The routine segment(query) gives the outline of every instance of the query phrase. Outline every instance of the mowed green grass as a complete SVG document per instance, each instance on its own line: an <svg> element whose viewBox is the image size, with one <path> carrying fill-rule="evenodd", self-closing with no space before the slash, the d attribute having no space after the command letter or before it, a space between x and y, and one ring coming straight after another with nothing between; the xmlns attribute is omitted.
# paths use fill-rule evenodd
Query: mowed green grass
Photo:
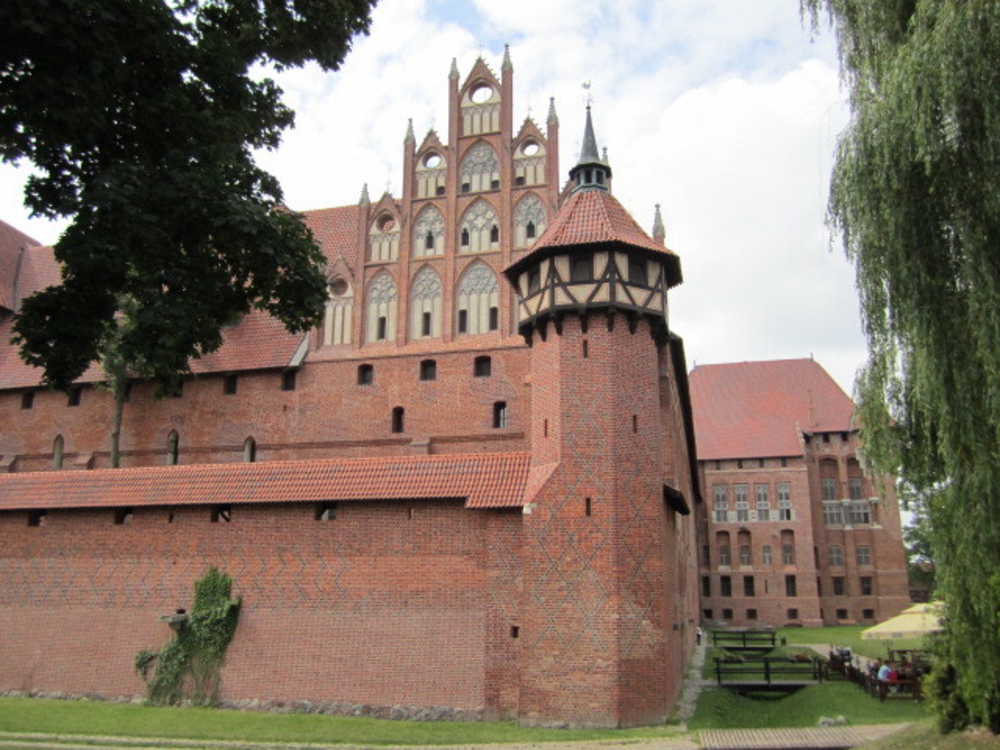
<svg viewBox="0 0 1000 750"><path fill-rule="evenodd" d="M84 700L57 700L0 698L0 731L82 735L236 741L374 745L453 745L462 744L566 742L588 740L677 737L680 730L663 726L623 730L570 730L523 728L513 723L463 722L410 722L300 714L274 714L198 708L164 708L115 704Z"/></svg>
<svg viewBox="0 0 1000 750"><path fill-rule="evenodd" d="M853 684L842 682L830 682L804 688L786 697L750 698L740 696L724 688L713 688L702 691L694 716L688 723L688 729L768 728L816 727L821 717L845 716L851 724L870 724L901 723L926 719L929 715L925 704L912 701L889 701L882 703L866 694Z"/></svg>

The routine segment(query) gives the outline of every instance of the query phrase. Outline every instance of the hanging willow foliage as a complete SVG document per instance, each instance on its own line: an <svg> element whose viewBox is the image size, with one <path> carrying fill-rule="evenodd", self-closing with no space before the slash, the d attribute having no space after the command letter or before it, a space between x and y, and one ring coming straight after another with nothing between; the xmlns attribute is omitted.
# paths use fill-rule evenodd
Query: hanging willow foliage
<svg viewBox="0 0 1000 750"><path fill-rule="evenodd" d="M857 383L868 457L880 470L896 472L915 487L934 495L930 513L940 592L947 603L947 631L941 647L944 659L953 666L952 698L939 712L944 728L954 728L967 721L987 723L994 732L1000 730L1000 308L1000 3L996 0L800 0L816 27L827 17L836 31L844 80L849 90L853 119L841 138L831 187L830 218L856 268L870 358ZM968 715L955 720L955 703L967 705Z"/></svg>

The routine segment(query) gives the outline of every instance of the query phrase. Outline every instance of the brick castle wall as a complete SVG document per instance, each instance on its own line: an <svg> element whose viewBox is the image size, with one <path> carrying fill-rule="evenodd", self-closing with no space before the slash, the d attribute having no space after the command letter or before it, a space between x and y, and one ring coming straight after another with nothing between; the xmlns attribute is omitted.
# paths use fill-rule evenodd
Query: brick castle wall
<svg viewBox="0 0 1000 750"><path fill-rule="evenodd" d="M138 508L126 525L115 525L111 509L49 512L43 526L28 528L26 513L0 513L0 629L0 689L51 690L108 695L142 695L144 687L132 668L135 655L142 648L158 649L171 634L158 617L192 605L194 581L212 564L233 576L235 592L243 597L242 617L223 672L223 699L339 701L377 705L442 706L511 717L517 705L516 655L510 642L510 624L517 619L518 576L513 561L518 549L520 516L516 512L464 510L459 502L403 503L340 503L335 520L317 522L312 505L234 506L230 522L210 523L208 508Z"/></svg>

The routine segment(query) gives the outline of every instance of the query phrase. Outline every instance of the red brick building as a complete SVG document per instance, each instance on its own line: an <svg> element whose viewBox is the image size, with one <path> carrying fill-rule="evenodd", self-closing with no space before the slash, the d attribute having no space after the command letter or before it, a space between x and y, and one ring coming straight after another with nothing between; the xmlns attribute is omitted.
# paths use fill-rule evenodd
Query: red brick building
<svg viewBox="0 0 1000 750"><path fill-rule="evenodd" d="M690 375L697 438L699 469L706 502L696 509L702 620L726 622L736 626L870 624L893 616L909 605L907 575L898 504L891 482L867 475L863 467L853 403L817 362L804 359L698 366Z"/></svg>
<svg viewBox="0 0 1000 750"><path fill-rule="evenodd" d="M529 119L514 129L513 68L506 54L499 79L481 59L461 82L456 65L449 76L448 143L431 130L418 145L410 127L405 135L403 193L305 214L327 257L331 296L322 326L303 337L290 335L266 315L252 313L226 331L222 349L196 362L177 396L156 401L152 384L134 383L124 413L121 470L108 469L112 404L95 366L70 394L48 391L8 344L0 352L0 689L131 695L144 692L132 664L137 651L164 643L171 633L158 617L190 605L193 582L212 564L230 574L245 605L223 674L224 700L309 701L345 711L397 716L510 717L526 723L622 726L664 721L676 699L698 614L693 514L699 498L686 370L681 342L667 328L667 292L681 280L678 257L665 246L659 220L650 239L610 194L611 170L598 154L589 114L583 152L564 189L559 166L559 125L553 104L543 129ZM59 279L52 251L5 227L0 240L0 338L6 342L20 298Z"/></svg>

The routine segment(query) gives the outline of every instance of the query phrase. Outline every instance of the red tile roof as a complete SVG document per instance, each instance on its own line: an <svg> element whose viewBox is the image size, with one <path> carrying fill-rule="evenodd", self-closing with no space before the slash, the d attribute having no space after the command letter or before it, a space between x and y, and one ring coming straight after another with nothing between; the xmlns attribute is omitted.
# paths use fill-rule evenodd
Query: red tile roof
<svg viewBox="0 0 1000 750"><path fill-rule="evenodd" d="M820 365L809 359L795 359L697 366L689 376L698 456L699 460L791 456L802 455L799 433L851 431L854 404Z"/></svg>
<svg viewBox="0 0 1000 750"><path fill-rule="evenodd" d="M305 335L289 333L282 323L265 312L253 311L242 318L237 324L223 329L223 345L216 351L190 363L191 371L196 374L278 368L288 367Z"/></svg>
<svg viewBox="0 0 1000 750"><path fill-rule="evenodd" d="M607 191L595 189L578 191L572 194L531 250L549 247L610 242L624 243L673 256L674 253L648 236L614 197Z"/></svg>
<svg viewBox="0 0 1000 750"><path fill-rule="evenodd" d="M623 244L642 249L668 259L669 281L671 287L681 282L679 259L674 252L649 237L614 197L609 192L599 189L586 189L572 193L543 233L532 247L529 253L514 264L507 271L518 270L544 256L551 255L553 250L572 246L602 244Z"/></svg>
<svg viewBox="0 0 1000 750"><path fill-rule="evenodd" d="M5 222L0 221L0 308L6 308L13 311L16 302L14 295L15 275L17 264L22 248L40 245L38 242Z"/></svg>
<svg viewBox="0 0 1000 750"><path fill-rule="evenodd" d="M355 267L358 242L358 227L360 206L355 205L307 211L302 213L306 224L311 230L329 261L341 256L351 267Z"/></svg>
<svg viewBox="0 0 1000 750"><path fill-rule="evenodd" d="M248 464L212 464L83 471L31 472L0 475L0 510L159 506L340 501L434 499L464 499L466 508L521 507L530 463L528 452L452 455L271 462Z"/></svg>

